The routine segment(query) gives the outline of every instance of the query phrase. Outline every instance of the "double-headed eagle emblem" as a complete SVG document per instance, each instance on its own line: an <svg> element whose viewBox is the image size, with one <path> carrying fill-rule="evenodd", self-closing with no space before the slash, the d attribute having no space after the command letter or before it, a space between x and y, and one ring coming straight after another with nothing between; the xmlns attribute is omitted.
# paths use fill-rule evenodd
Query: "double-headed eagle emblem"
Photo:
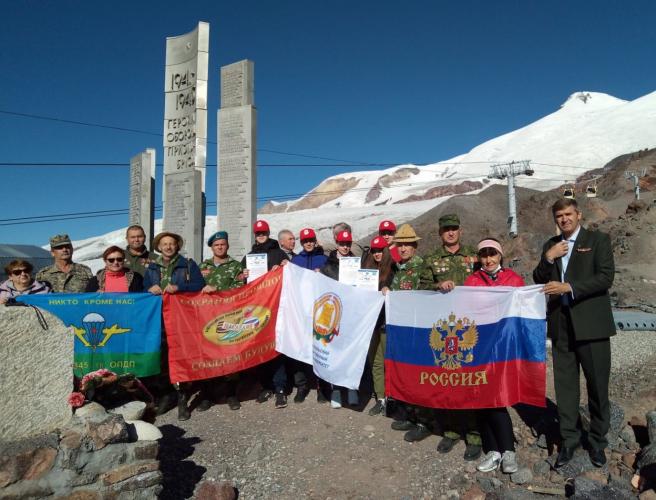
<svg viewBox="0 0 656 500"><path fill-rule="evenodd" d="M462 363L471 363L474 359L473 354L473 350L478 341L478 334L475 323L467 318L456 319L455 314L451 313L447 320L440 320L433 324L431 331L429 342L432 350L435 363L438 366L448 370L453 370L461 368Z"/></svg>

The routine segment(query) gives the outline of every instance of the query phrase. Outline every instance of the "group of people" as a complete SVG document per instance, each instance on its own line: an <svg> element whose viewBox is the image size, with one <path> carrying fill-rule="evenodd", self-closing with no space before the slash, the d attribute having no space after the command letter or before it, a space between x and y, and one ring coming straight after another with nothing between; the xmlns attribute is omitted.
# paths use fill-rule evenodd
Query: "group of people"
<svg viewBox="0 0 656 500"><path fill-rule="evenodd" d="M582 215L574 199L556 200L551 210L559 233L544 244L532 281L543 285L548 301L548 335L552 341L555 387L562 442L556 462L556 468L570 461L582 438L579 414L579 372L582 367L587 383L591 422L586 444L592 464L602 466L606 461L605 451L609 419L608 385L610 366L610 338L615 332L608 292L614 278L614 263L609 237L603 233L585 230L580 224ZM255 242L250 254L266 254L268 271L284 265L298 265L338 280L340 260L360 253L362 269L378 269L380 293L405 290L431 290L447 294L457 286L524 286L524 278L504 266L504 250L500 241L491 237L482 238L475 247L464 245L461 240L463 231L458 214L446 214L439 218L438 228L441 244L422 258L417 253L420 238L408 223L398 227L390 220L381 221L378 234L365 248L354 243L351 227L344 222L333 226L334 248L328 252L320 245L313 228L303 228L297 237L290 230L282 230L274 240L267 222L259 219L253 226ZM73 262L73 246L68 235L55 235L49 240L54 264L39 271L33 279L33 266L23 259L13 260L5 269L9 279L0 284L0 304L23 294L97 292L148 292L157 295L182 292L211 293L243 286L249 277L245 256L240 262L229 255L229 234L219 230L206 241L213 255L199 264L181 254L185 242L179 235L165 231L153 238L153 253L146 248L143 228L135 225L126 230L127 247L110 246L102 255L105 266L94 275L88 267ZM434 410L397 401L392 429L403 431L406 442L423 440L437 430L443 435L436 450L447 454L461 438L466 441L464 460L481 460L476 467L481 471L501 470L510 474L518 469L511 418L506 407L471 410ZM261 404L274 397L276 409L287 407L288 379L297 387L294 403L303 403L312 389L317 389L317 400L340 409L344 393L350 406L360 404L359 392L334 386L315 378L311 366L281 355L255 369L261 389L256 401ZM386 339L384 309L377 320L363 377L371 378L375 400L368 415L385 415L391 405L385 393L384 363ZM159 414L177 405L179 420L190 419L189 399L192 392L191 384L176 384L175 391L167 380L166 341L163 335L161 376L151 381L158 398ZM217 400L219 387L227 388L227 405L235 411L241 407L236 391L239 374L196 383L199 401L196 411L207 410ZM298 238L301 250L295 253Z"/></svg>

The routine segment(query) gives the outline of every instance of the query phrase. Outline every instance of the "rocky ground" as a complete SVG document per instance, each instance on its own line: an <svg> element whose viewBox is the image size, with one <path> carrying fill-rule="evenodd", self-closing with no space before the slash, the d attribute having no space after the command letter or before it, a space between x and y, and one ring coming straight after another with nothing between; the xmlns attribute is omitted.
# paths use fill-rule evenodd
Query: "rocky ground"
<svg viewBox="0 0 656 500"><path fill-rule="evenodd" d="M602 469L594 469L583 451L574 459L573 465L560 473L553 471L547 460L553 450L555 435L553 404L545 410L520 407L512 411L521 469L513 478L499 472L486 474L476 473L474 464L463 461L464 444L460 442L449 455L440 455L435 450L439 437L433 436L414 444L403 442L403 433L391 430L389 418L369 416L364 412L347 409L335 410L317 403L314 390L304 404L293 404L291 396L288 408L275 410L273 400L260 405L254 401L255 387L241 386L242 410L230 411L225 404L220 404L203 413L193 412L190 421L178 422L173 410L156 421L164 435L159 456L165 483L162 499L191 498L199 486L227 482L236 488L240 498L390 498L394 499L439 498L487 498L523 498L536 494L563 495L576 487L579 498L619 498L637 496L630 486L637 451L647 440L645 413L656 408L656 332L625 332L619 333L613 340L613 374L611 378L611 395L613 399L611 440L614 451L608 453L609 464ZM550 382L547 389L548 397L553 401L553 389Z"/></svg>

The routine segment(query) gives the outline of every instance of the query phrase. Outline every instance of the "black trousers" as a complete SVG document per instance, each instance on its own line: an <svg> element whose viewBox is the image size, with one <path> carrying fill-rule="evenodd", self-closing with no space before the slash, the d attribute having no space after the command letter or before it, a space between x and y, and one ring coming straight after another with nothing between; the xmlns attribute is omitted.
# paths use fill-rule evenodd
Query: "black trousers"
<svg viewBox="0 0 656 500"><path fill-rule="evenodd" d="M515 451L514 444L514 436L511 419L506 408L493 408L487 409L475 410L481 435L484 452L497 451L502 454L506 451Z"/></svg>
<svg viewBox="0 0 656 500"><path fill-rule="evenodd" d="M606 434L610 426L610 409L608 391L611 361L610 343L609 338L585 341L575 341L574 333L569 308L563 307L559 315L559 329L552 337L553 344L552 348L555 389L560 425L560 430L563 446L574 447L580 443L581 435L579 412L580 398L580 370L583 369L588 395L588 403L591 421L588 439L591 446L600 450L607 446Z"/></svg>

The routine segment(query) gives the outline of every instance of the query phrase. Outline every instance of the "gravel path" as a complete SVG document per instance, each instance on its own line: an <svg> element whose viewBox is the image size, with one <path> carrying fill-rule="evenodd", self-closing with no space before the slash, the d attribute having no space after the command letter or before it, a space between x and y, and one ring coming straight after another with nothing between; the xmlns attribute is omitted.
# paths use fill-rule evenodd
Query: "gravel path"
<svg viewBox="0 0 656 500"><path fill-rule="evenodd" d="M390 429L391 420L383 417L369 417L366 412L372 403L362 412L346 409L336 410L316 402L316 394L313 390L305 403L295 405L290 396L288 408L275 409L273 399L261 405L243 395L242 410L232 411L223 403L203 413L193 412L190 421L178 422L175 410L159 418L157 422L165 436L160 453L165 480L164 499L191 498L195 485L202 479L227 480L237 487L241 498L353 498L446 498L466 489L476 476L474 465L463 460L464 444L460 442L449 455L441 455L436 452L437 436L432 436L419 443L404 443L402 433ZM627 417L646 406L653 408L656 394L650 395L656 375L656 332L621 332L612 340L613 364L611 391L623 405L629 406ZM552 384L548 384L548 396L553 399ZM522 425L513 411L514 424Z"/></svg>

